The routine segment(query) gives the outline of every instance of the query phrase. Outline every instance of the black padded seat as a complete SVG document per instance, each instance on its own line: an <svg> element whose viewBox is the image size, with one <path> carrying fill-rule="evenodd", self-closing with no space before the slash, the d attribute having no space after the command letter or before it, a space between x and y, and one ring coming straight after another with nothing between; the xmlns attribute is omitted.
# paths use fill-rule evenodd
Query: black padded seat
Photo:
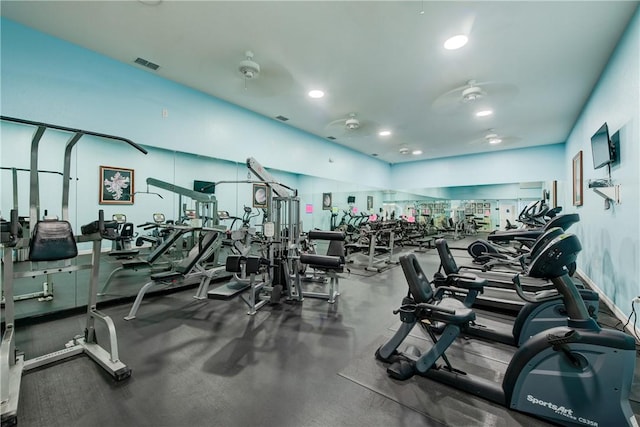
<svg viewBox="0 0 640 427"><path fill-rule="evenodd" d="M242 265L245 264L245 273L249 274L253 274L258 273L262 264L268 264L268 261L266 259L256 256L247 256L247 257L236 255L232 255L227 257L225 265L225 270L228 272L238 273L242 272Z"/></svg>
<svg viewBox="0 0 640 427"><path fill-rule="evenodd" d="M339 231L333 231L313 230L308 231L308 238L311 240L323 240L334 241L332 240L344 241L346 237L346 233Z"/></svg>
<svg viewBox="0 0 640 427"><path fill-rule="evenodd" d="M151 280L156 281L165 281L178 279L184 276L183 275L183 274L179 272L175 271L170 271L166 272L162 272L150 275Z"/></svg>
<svg viewBox="0 0 640 427"><path fill-rule="evenodd" d="M454 298L444 298L433 305L439 308L452 311L454 313L448 313L436 310L428 310L428 316L419 316L422 318L427 318L430 320L441 322L448 324L462 325L474 321L476 318L475 312L471 309L466 307L462 302Z"/></svg>
<svg viewBox="0 0 640 427"><path fill-rule="evenodd" d="M145 260L135 259L131 259L133 260L128 260L122 263L122 267L125 269L134 269L144 267L148 267L152 265L147 261Z"/></svg>
<svg viewBox="0 0 640 427"><path fill-rule="evenodd" d="M322 255L310 254L300 254L300 262L308 265L314 269L329 271L328 270L334 271L341 272L343 271L344 261L342 257L336 256Z"/></svg>
<svg viewBox="0 0 640 427"><path fill-rule="evenodd" d="M435 299L435 293L432 288L431 285L414 254L409 254L400 257L400 262L409 287L410 293L417 305L417 316L422 319L427 319L446 323L459 324L463 324L475 320L475 314L472 310L465 306L463 302L455 298L447 298ZM432 306L450 311L450 313L428 308Z"/></svg>
<svg viewBox="0 0 640 427"><path fill-rule="evenodd" d="M471 275L454 275L451 277L454 281L453 286L460 287L465 289L482 290L486 287L488 283L487 279L481 278Z"/></svg>
<svg viewBox="0 0 640 427"><path fill-rule="evenodd" d="M138 255L140 250L136 250L132 249L133 250L122 250L110 251L108 255L113 257L120 258L118 257L129 258L134 257Z"/></svg>

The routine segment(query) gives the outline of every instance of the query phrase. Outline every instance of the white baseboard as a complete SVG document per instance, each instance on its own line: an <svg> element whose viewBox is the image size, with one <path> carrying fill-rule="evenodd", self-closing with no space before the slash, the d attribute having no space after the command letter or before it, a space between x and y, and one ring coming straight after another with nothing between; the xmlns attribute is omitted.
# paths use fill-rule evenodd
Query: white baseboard
<svg viewBox="0 0 640 427"><path fill-rule="evenodd" d="M581 270L578 267L575 274L591 289L598 293L600 300L610 309L617 319L621 321L623 325L627 322L628 317L618 308L608 296L603 293L601 289ZM632 335L638 344L640 344L638 337L640 334L640 328L630 323L626 327L627 332ZM640 307L636 308L637 319L640 319Z"/></svg>

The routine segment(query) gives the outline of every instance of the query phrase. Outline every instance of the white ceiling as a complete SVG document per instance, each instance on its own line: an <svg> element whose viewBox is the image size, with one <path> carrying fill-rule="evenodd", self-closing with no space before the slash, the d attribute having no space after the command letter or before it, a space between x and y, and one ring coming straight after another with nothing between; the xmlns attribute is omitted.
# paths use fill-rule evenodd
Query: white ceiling
<svg viewBox="0 0 640 427"><path fill-rule="evenodd" d="M0 1L0 15L129 64L139 57L160 65L155 73L272 118L281 115L289 118L287 124L322 137L335 136L336 142L392 163L564 142L639 2L625 1L554 1L550 2L486 1L255 1ZM442 96L474 79L488 94L476 105L459 102L461 90ZM257 79L245 81L237 70L246 50L252 50L262 69ZM443 41L459 32L469 35L469 44L455 52L443 49ZM354 112L362 125L355 133L347 132L341 124ZM483 139L490 128L503 138L503 144L490 145ZM495 110L492 116L477 119L473 113L485 105ZM311 100L305 93L317 87L327 92L323 99ZM421 155L399 154L401 147L423 150ZM391 137L378 137L377 132L382 126L394 131Z"/></svg>

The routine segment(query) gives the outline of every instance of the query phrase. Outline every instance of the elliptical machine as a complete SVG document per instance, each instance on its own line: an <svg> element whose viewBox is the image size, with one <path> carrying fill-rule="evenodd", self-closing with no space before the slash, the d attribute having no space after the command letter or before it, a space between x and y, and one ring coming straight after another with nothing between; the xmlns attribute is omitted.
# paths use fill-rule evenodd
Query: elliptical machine
<svg viewBox="0 0 640 427"><path fill-rule="evenodd" d="M454 369L446 358L445 351L467 325L475 319L475 313L453 298L444 298L437 304L415 303L422 291L417 281L409 281L410 291L398 311L403 324L391 339L377 350L376 358L390 364L387 371L391 377L402 380L417 374L473 394L515 410L537 416L563 425L618 426L638 426L628 400L635 366L635 343L633 338L617 330L604 330L590 317L574 283L567 274L566 266L575 260L581 249L580 243L575 235L563 234L550 242L530 264L530 275L550 279L563 297L569 318L567 326L551 328L532 337L517 350L507 367L502 385ZM438 341L430 334L435 345L422 354L404 353L397 350L417 323L424 324L423 320L442 322L446 325ZM446 363L444 367L435 364L441 356ZM513 284L520 286L517 275Z"/></svg>

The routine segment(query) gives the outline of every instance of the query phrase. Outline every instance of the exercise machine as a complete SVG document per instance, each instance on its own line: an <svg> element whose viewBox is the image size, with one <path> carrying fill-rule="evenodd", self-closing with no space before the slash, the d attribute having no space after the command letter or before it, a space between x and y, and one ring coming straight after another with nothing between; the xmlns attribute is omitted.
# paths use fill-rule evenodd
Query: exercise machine
<svg viewBox="0 0 640 427"><path fill-rule="evenodd" d="M475 266L458 266L445 239L437 239L436 246L441 263L438 272L442 279L435 282L436 284L447 283L447 278L468 274L475 275L488 280L488 285L484 294L477 298L475 305L516 314L524 307L524 301L517 295L513 285L512 279L518 272L483 271ZM522 288L529 293L537 293L554 289L554 285L549 281L527 275L521 275ZM555 230L551 230L546 233L553 234Z"/></svg>
<svg viewBox="0 0 640 427"><path fill-rule="evenodd" d="M550 290L530 296L522 292L518 294L524 303L521 309L514 318L512 327L508 329L502 324L484 316L478 316L475 320L464 327L463 333L490 341L494 341L513 346L519 346L537 333L556 326L567 326L567 311L561 296L556 290ZM407 282L413 282L410 288L418 288L422 290L417 302L432 303L436 302L444 296L452 296L463 301L465 307L472 308L479 294L483 293L488 285L487 280L473 275L454 275L435 287L437 292L432 290L433 282L429 282L414 254L410 254L401 258L401 263ZM584 289L579 289L580 296L586 304L591 317L597 318L599 297L595 291ZM435 281L442 280L436 275ZM520 288L514 285L516 291Z"/></svg>
<svg viewBox="0 0 640 427"><path fill-rule="evenodd" d="M323 255L314 253L301 253L299 257L299 261L302 265L306 265L314 271L312 282L324 284L328 281L328 288L326 292L319 292L304 290L302 292L303 297L318 298L326 299L331 304L335 303L336 299L340 294L339 289L339 280L338 273L344 272L345 258L345 250L344 246L345 232L330 231L310 230L307 237L311 241L328 241L329 243L326 254ZM300 269L297 269L296 282L307 278L302 276ZM318 272L326 276L318 278Z"/></svg>
<svg viewBox="0 0 640 427"><path fill-rule="evenodd" d="M146 150L128 139L89 131L1 116L1 120L37 127L31 140L30 157L29 231L20 230L17 210L12 210L8 233L2 233L3 256L3 282L5 297L5 328L0 347L0 412L2 425L16 425L21 378L24 373L56 363L77 355L86 354L116 380L123 380L131 376L131 369L119 359L116 329L111 318L97 310L97 293L100 261L101 241L105 232L104 213L100 210L98 220L82 228L82 234L75 236L69 221L69 189L72 150L84 134L117 142L123 142L145 154ZM17 278L46 275L50 273L74 272L86 269L90 270L90 278L85 326L83 331L67 342L64 348L52 353L28 359L16 350L15 323L15 311L13 294L14 282ZM38 149L41 140L47 128L72 134L65 147L63 168L61 220L52 216L40 217L40 193L38 170ZM30 269L26 271L14 271L14 251L29 248ZM85 263L72 263L78 256L77 242L92 242L91 262ZM106 327L108 348L101 346L96 339L96 320Z"/></svg>
<svg viewBox="0 0 640 427"><path fill-rule="evenodd" d="M170 270L172 266L172 262L168 261L164 263L160 263L161 258L170 251L175 245L178 240L187 233L193 232L193 228L183 226L167 225L157 226L171 232L157 245L149 253L146 257L142 258L138 257L121 260L121 265L113 270L108 277L98 295L101 296L107 295L107 291L113 279L122 271L137 271L141 269L158 269L154 273Z"/></svg>
<svg viewBox="0 0 640 427"><path fill-rule="evenodd" d="M199 286L194 298L199 299L205 299L211 280L219 276L222 271L222 267L214 267L210 268L205 264L213 255L215 264L215 254L220 248L222 240L223 228L218 229L192 229L192 231L198 231L200 236L193 248L189 251L188 255L182 260L170 271L157 273L150 276L150 281L141 287L132 306L128 315L124 317L125 321L134 319L146 293L150 289L155 286L174 286L178 283L185 285L192 283L199 282Z"/></svg>
<svg viewBox="0 0 640 427"><path fill-rule="evenodd" d="M393 337L376 351L377 360L390 364L386 371L394 378L404 380L416 374L486 399L514 410L530 414L562 425L619 426L638 426L628 400L634 373L636 353L634 339L620 331L600 328L591 317L574 284L568 276L566 266L574 261L581 249L580 243L575 235L564 234L551 241L531 263L530 275L551 280L563 298L568 317L567 326L555 327L535 335L520 346L508 364L501 384L462 371L453 367L445 352L476 317L473 311L454 298L444 298L437 304L418 302L423 289L419 282L409 281L410 291L398 311L402 324ZM441 322L446 325L439 339L430 333L433 345L423 352L416 350L406 352L397 350L417 324L428 326L425 322ZM436 365L441 357L445 365ZM513 283L518 286L517 278Z"/></svg>

